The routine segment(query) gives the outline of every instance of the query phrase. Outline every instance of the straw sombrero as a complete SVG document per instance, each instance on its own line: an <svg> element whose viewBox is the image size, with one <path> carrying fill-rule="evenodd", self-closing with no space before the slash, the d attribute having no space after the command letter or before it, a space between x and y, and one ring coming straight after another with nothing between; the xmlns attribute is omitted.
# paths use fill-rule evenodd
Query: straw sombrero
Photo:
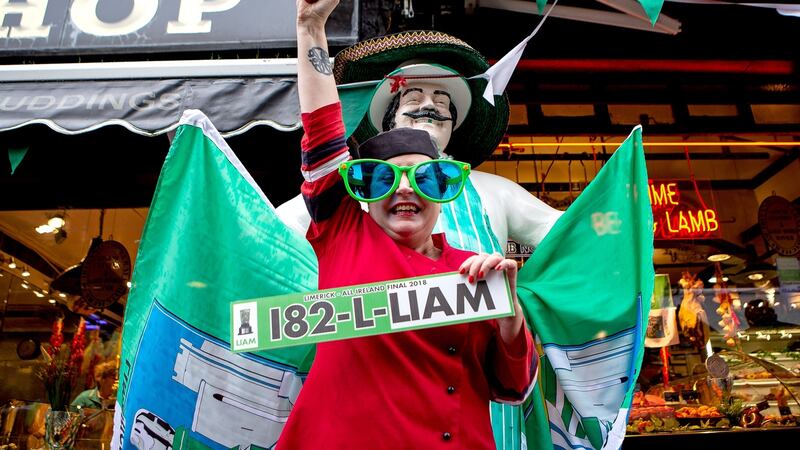
<svg viewBox="0 0 800 450"><path fill-rule="evenodd" d="M416 64L424 62L454 70L465 78L484 73L489 67L488 62L476 50L457 38L437 31L408 31L366 40L343 50L336 55L333 71L337 84L343 84L374 80L383 80L383 85L391 82L386 76L397 72L400 67L412 62ZM475 168L490 155L504 136L508 123L509 105L507 95L496 96L494 106L482 98L487 81L483 79L467 80L468 89L472 93L468 112L458 110L458 115L463 117L463 122L459 121L452 134L451 139L445 151L456 159L468 162ZM375 122L375 114L369 112L352 135L360 143L379 132L380 122ZM391 90L382 85L376 91L372 103L386 105L394 94ZM459 102L454 100L455 106L459 108ZM450 78L454 81L462 79Z"/></svg>

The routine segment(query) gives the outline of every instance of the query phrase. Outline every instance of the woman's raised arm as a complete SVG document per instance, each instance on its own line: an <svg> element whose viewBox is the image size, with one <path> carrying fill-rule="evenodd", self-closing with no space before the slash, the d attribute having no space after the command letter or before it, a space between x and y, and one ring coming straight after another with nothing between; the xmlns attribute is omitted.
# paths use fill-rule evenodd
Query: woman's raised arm
<svg viewBox="0 0 800 450"><path fill-rule="evenodd" d="M340 0L319 0L312 2L305 0L296 0L297 18L296 22L298 59L297 65L298 75L298 84L301 112L306 113L311 112L323 106L338 102L339 99L334 78L332 74L332 66L328 52L327 38L325 32L325 24L330 14L338 4Z"/></svg>

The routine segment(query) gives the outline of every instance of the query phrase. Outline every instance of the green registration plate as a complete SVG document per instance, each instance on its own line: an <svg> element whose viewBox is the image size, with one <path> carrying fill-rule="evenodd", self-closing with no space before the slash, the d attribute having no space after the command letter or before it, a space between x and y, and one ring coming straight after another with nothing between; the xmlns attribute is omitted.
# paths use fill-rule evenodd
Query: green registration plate
<svg viewBox="0 0 800 450"><path fill-rule="evenodd" d="M232 302L232 350L236 352L262 350L418 329L442 326L514 315L514 310L505 273L491 271L486 278L475 283L468 283L465 276L456 272L325 290L308 293L299 293L241 301Z"/></svg>

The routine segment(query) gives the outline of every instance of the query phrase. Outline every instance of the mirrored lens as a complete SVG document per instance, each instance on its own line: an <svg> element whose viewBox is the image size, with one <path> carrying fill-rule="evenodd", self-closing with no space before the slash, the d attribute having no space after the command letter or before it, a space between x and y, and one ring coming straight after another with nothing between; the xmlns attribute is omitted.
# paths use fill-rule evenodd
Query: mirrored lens
<svg viewBox="0 0 800 450"><path fill-rule="evenodd" d="M354 194L362 199L368 200L378 198L388 193L394 183L395 174L391 166L381 162L358 162L351 165L347 172L347 183Z"/></svg>
<svg viewBox="0 0 800 450"><path fill-rule="evenodd" d="M429 197L439 200L452 199L460 192L463 181L461 165L452 161L440 160L435 160L423 164L417 167L415 174L415 180L419 190Z"/></svg>

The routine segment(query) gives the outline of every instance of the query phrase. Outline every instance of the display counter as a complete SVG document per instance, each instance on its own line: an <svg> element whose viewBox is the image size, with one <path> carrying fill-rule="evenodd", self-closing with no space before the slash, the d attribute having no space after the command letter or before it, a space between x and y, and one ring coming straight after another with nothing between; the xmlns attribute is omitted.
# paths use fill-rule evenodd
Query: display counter
<svg viewBox="0 0 800 450"><path fill-rule="evenodd" d="M624 449L641 448L703 448L710 446L730 445L730 448L751 448L778 445L782 442L800 443L800 354L795 349L800 329L784 327L771 330L752 330L739 336L785 336L784 342L759 338L739 343L738 349L725 349L718 335L712 336L711 345L717 350L708 357L701 348L673 346L669 353L669 382L643 383L643 377L639 378L641 389L633 396ZM658 368L658 382L663 380L664 358ZM689 365L692 356L696 356L697 363ZM796 342L789 346L787 342Z"/></svg>
<svg viewBox="0 0 800 450"><path fill-rule="evenodd" d="M790 448L798 444L800 437L800 427L794 426L763 428L748 429L740 428L728 430L698 430L680 431L665 433L654 433L626 436L622 450L648 450L669 448L687 450L721 448L737 449Z"/></svg>
<svg viewBox="0 0 800 450"><path fill-rule="evenodd" d="M26 402L14 400L0 408L0 450L30 450L46 448L45 441L46 418L49 405L45 403L31 402ZM79 418L78 428L73 448L77 450L106 450L110 448L110 443L113 432L113 410L100 410L85 408L78 412Z"/></svg>

